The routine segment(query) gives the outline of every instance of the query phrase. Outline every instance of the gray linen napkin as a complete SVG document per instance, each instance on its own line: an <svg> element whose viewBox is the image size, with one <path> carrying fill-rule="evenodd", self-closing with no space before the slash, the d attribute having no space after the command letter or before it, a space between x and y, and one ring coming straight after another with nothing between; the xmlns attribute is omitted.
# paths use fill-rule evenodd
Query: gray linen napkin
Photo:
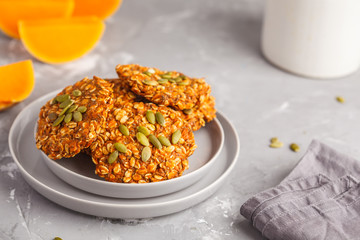
<svg viewBox="0 0 360 240"><path fill-rule="evenodd" d="M319 141L313 140L304 156L290 174L277 186L257 194L244 203L239 212L252 223L266 238L275 239L360 239L360 184L357 178L360 179L360 162L356 160L337 152Z"/></svg>

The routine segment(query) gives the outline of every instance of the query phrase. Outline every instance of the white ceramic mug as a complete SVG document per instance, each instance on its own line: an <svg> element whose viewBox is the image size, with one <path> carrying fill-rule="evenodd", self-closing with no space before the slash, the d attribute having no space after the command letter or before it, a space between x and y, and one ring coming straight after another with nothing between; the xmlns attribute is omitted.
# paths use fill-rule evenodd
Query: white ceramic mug
<svg viewBox="0 0 360 240"><path fill-rule="evenodd" d="M270 62L279 67L290 72L303 76L314 78L338 78L352 73L357 70L360 64L360 0L267 0L265 11L261 46L264 55Z"/></svg>

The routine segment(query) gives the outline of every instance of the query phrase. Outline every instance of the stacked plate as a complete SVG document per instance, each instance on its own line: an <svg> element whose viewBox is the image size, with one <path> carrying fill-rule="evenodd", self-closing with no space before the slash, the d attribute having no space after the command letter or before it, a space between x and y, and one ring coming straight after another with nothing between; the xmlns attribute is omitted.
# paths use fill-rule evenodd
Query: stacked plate
<svg viewBox="0 0 360 240"><path fill-rule="evenodd" d="M94 175L95 167L89 156L80 154L73 158L53 161L35 147L34 131L40 108L50 99L55 96L58 91L56 91L36 100L24 109L15 120L10 130L9 139L10 151L24 178L34 189L52 201L72 210L92 215L114 218L145 218L166 215L186 209L204 200L213 194L224 182L236 163L239 152L239 140L235 130L227 119L221 113L217 113L217 119L209 123L203 128L195 132L195 140L198 147L195 152L189 159L189 168L181 177L160 182L141 184L129 184L108 182Z"/></svg>

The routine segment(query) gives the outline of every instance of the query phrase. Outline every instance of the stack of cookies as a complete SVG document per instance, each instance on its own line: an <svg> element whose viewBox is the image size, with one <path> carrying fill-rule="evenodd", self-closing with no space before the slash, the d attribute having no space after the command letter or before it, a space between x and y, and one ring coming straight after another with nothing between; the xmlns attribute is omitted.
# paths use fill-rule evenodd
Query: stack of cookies
<svg viewBox="0 0 360 240"><path fill-rule="evenodd" d="M214 98L210 94L212 88L202 79L191 78L181 73L164 71L132 64L133 65L118 65L116 69L119 79L85 78L71 86L67 87L42 107L40 111L36 136L36 146L52 159L70 158L83 151L90 155L96 167L95 173L108 181L126 183L144 183L161 181L178 177L189 167L188 158L196 148L193 132L199 129L214 118L216 114Z"/></svg>

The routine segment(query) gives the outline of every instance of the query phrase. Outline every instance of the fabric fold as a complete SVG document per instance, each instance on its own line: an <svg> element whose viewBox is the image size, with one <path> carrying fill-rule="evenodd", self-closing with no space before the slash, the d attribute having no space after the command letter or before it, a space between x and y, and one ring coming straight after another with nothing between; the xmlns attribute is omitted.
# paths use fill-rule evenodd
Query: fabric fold
<svg viewBox="0 0 360 240"><path fill-rule="evenodd" d="M250 198L241 206L240 213L247 219L268 239L359 239L360 233L360 229L358 225L360 221L360 184L358 179L360 179L360 162L337 151L314 139L305 154L296 166L284 180L279 185L259 193Z"/></svg>

